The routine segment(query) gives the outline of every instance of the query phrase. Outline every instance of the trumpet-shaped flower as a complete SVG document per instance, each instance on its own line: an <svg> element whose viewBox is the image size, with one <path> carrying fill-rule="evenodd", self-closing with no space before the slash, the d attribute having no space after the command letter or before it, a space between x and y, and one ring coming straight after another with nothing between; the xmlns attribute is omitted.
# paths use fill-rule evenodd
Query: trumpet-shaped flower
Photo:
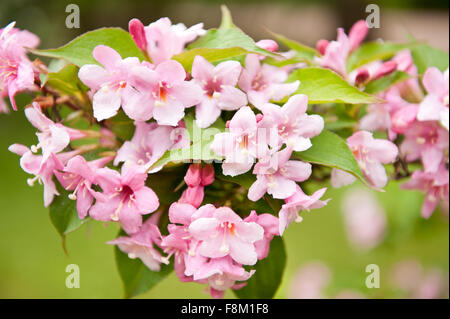
<svg viewBox="0 0 450 319"><path fill-rule="evenodd" d="M415 171L412 175L410 180L402 185L402 188L409 189L418 190L426 194L422 209L422 216L425 218L429 218L436 208L440 201L445 201L448 206L449 196L449 172L443 162L435 172Z"/></svg>
<svg viewBox="0 0 450 319"><path fill-rule="evenodd" d="M26 55L26 47L31 48L35 48L39 43L39 38L33 34L27 31L14 28L16 22L12 22L4 28L0 29L0 96L7 94L14 110L17 110L17 108L14 97L18 92L34 88L34 70L31 62Z"/></svg>
<svg viewBox="0 0 450 319"><path fill-rule="evenodd" d="M53 180L53 176L56 170L62 170L67 162L73 157L79 154L79 151L75 150L70 152L60 153L56 155L52 153L50 157L45 160L42 155L34 155L28 147L18 144L14 144L9 147L9 151L21 156L20 163L21 168L27 173L36 176L27 180L27 182L31 187L37 181L44 186L44 206L47 207L51 204L55 195L59 195Z"/></svg>
<svg viewBox="0 0 450 319"><path fill-rule="evenodd" d="M400 151L405 157L407 162L409 162L421 159L425 173L432 173L437 171L441 163L445 157L445 153L449 146L449 134L447 130L440 126L437 122L431 121L421 122L415 121L408 130L405 131L405 137L400 147Z"/></svg>
<svg viewBox="0 0 450 319"><path fill-rule="evenodd" d="M104 221L119 221L125 231L129 234L137 233L142 224L142 215L154 212L159 207L159 199L150 187L145 186L147 175L145 168L141 166L129 165L122 166L122 174L114 170L107 168L102 168L97 170L96 183L100 186L104 193L95 193L96 202L89 211L89 215L94 219Z"/></svg>
<svg viewBox="0 0 450 319"><path fill-rule="evenodd" d="M436 67L429 67L425 73L422 82L428 94L421 103L417 116L418 120L423 121L430 121L434 120L439 121L449 131L449 68L443 74Z"/></svg>
<svg viewBox="0 0 450 319"><path fill-rule="evenodd" d="M385 186L387 182L387 176L383 164L387 164L392 162L396 159L398 152L396 145L389 141L380 139L374 139L371 133L366 131L358 131L347 139L347 143L354 155L358 163L366 178L374 187L381 188Z"/></svg>
<svg viewBox="0 0 450 319"><path fill-rule="evenodd" d="M155 245L160 245L161 241L161 235L158 227L154 222L152 218L148 218L142 225L139 231L128 237L126 236L121 236L114 240L108 242L108 244L117 245L121 251L127 254L129 258L134 259L139 258L151 271L161 271L161 263L166 263L166 261L158 250L156 250Z"/></svg>
<svg viewBox="0 0 450 319"><path fill-rule="evenodd" d="M136 122L135 124L136 128L133 137L130 141L126 141L119 150L114 160L114 164L117 165L121 162L127 162L133 164L142 165L149 169L159 159L164 155L167 150L178 148L183 148L189 144L184 127L179 127L175 128L170 126L157 125L157 123ZM160 167L156 169L162 169ZM153 170L149 172L155 172Z"/></svg>
<svg viewBox="0 0 450 319"><path fill-rule="evenodd" d="M229 256L239 264L254 265L257 260L257 254L253 243L263 239L264 229L256 223L243 221L234 211L227 207L222 207L215 210L214 214L210 217L201 217L193 221L189 227L189 232L193 237L201 242L198 248L198 252L203 256L211 258L217 258Z"/></svg>
<svg viewBox="0 0 450 319"><path fill-rule="evenodd" d="M25 114L30 123L40 131L36 135L38 136L39 144L31 147L32 152L36 153L38 149L42 148L43 159L44 161L48 159L52 153L58 153L68 146L71 140L79 139L87 136L86 134L78 130L66 127L59 123L55 123L44 115L42 112L39 103L34 102L31 107L25 109Z"/></svg>
<svg viewBox="0 0 450 319"><path fill-rule="evenodd" d="M250 188L248 194L248 198L253 201L259 200L266 192L275 198L280 199L285 199L293 195L296 190L297 182L302 182L308 179L312 171L311 164L295 160L289 160L292 153L292 148L286 148L276 153L267 161L261 161L256 164L253 173L257 175L257 178Z"/></svg>
<svg viewBox="0 0 450 319"><path fill-rule="evenodd" d="M291 94L297 90L300 83L298 80L291 83L284 83L287 79L288 75L286 71L271 65L261 63L258 55L252 54L247 54L245 61L245 68L242 72L238 82L241 89L247 93L249 102L258 107L272 100L274 101L278 101Z"/></svg>
<svg viewBox="0 0 450 319"><path fill-rule="evenodd" d="M285 199L285 204L283 204L281 209L279 213L279 234L282 235L287 226L294 221L299 222L303 219L299 216L299 212L305 210L317 209L322 207L327 204L328 200L322 201L319 199L326 193L326 188L323 188L317 191L311 196L306 195L297 184L295 193L291 196Z"/></svg>
<svg viewBox="0 0 450 319"><path fill-rule="evenodd" d="M216 66L214 66L201 56L196 56L192 66L192 76L194 80L204 91L201 102L196 106L196 124L202 128L206 128L216 121L222 110L235 110L247 104L247 98L245 93L235 87L238 81L242 68L238 61L228 61L220 63Z"/></svg>
<svg viewBox="0 0 450 319"><path fill-rule="evenodd" d="M96 170L102 167L113 159L110 157L106 157L88 162L83 157L78 155L69 160L63 171L55 171L55 175L62 186L67 190L74 191L69 196L70 199L77 200L77 210L79 218L83 219L87 216L88 212L92 205L94 200L93 191L91 187L95 180L96 174Z"/></svg>
<svg viewBox="0 0 450 319"><path fill-rule="evenodd" d="M317 115L310 115L306 114L308 100L306 95L298 94L290 97L287 103L281 107L274 104L265 104L261 107L264 117L261 122L262 124L266 121L273 121L278 134L280 144L281 143L285 143L288 147L292 147L294 151L304 151L312 146L310 139L311 138L318 135L323 130L324 122L321 116Z"/></svg>

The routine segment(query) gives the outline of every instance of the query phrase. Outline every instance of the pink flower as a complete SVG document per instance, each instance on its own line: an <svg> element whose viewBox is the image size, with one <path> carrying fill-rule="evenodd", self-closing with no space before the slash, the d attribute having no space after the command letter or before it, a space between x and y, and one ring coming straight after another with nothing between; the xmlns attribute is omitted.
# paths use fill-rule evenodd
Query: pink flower
<svg viewBox="0 0 450 319"><path fill-rule="evenodd" d="M167 150L178 148L182 148L188 146L189 142L186 135L185 129L181 127L174 128L170 126L161 126L154 122L150 123L142 122L136 122L135 124L136 128L133 137L130 141L126 141L118 151L113 164L117 166L121 162L127 162L132 164L143 165L148 169L160 159L164 155ZM156 172L153 170L149 172ZM161 167L155 169L161 169Z"/></svg>
<svg viewBox="0 0 450 319"><path fill-rule="evenodd" d="M355 190L345 196L343 203L342 208L348 238L353 246L362 250L369 250L377 246L384 238L386 227L386 214L384 210L379 204L375 196L370 192L363 190Z"/></svg>
<svg viewBox="0 0 450 319"><path fill-rule="evenodd" d="M421 103L417 117L421 121L439 121L449 131L449 68L443 74L436 67L429 67L425 73L422 82L428 94Z"/></svg>
<svg viewBox="0 0 450 319"><path fill-rule="evenodd" d="M258 260L264 259L268 256L270 247L270 243L274 236L280 236L279 229L279 223L278 218L270 214L263 214L257 215L256 211L253 210L248 217L243 220L246 222L254 222L260 225L264 230L264 235L263 239L258 241L254 243L257 254Z"/></svg>
<svg viewBox="0 0 450 319"><path fill-rule="evenodd" d="M258 55L252 54L248 54L245 60L245 68L242 72L239 81L239 87L247 93L249 102L258 107L271 100L278 101L291 94L297 90L300 83L297 81L290 83L284 83L287 79L288 75L287 72L277 67L266 64L261 64Z"/></svg>
<svg viewBox="0 0 450 319"><path fill-rule="evenodd" d="M204 187L209 185L213 183L214 179L214 166L206 164L203 168L201 164L191 164L188 170L184 179L188 187L183 193L178 203L187 203L192 205L196 207L200 206L203 200L204 196Z"/></svg>
<svg viewBox="0 0 450 319"><path fill-rule="evenodd" d="M152 218L148 218L142 225L139 231L133 234L129 237L125 236L121 236L114 240L108 242L108 244L117 245L121 251L127 254L129 258L134 259L139 258L151 271L160 271L161 267L161 264L166 262L158 250L156 250L155 245L160 245L161 241L161 235L158 227L154 222Z"/></svg>
<svg viewBox="0 0 450 319"><path fill-rule="evenodd" d="M247 104L247 97L243 92L235 87L238 81L242 68L238 61L228 61L220 63L215 67L200 55L195 57L192 67L192 76L194 80L204 91L201 102L196 106L196 122L199 127L206 128L215 122L220 115L221 110L236 110Z"/></svg>
<svg viewBox="0 0 450 319"><path fill-rule="evenodd" d="M203 256L211 258L217 258L229 256L235 261L240 264L253 265L257 262L257 254L253 243L263 239L264 229L256 223L243 221L237 214L227 207L222 207L215 210L212 216L208 217L202 217L195 220L190 224L189 229L190 234L197 240L202 241L198 248L198 252Z"/></svg>
<svg viewBox="0 0 450 319"><path fill-rule="evenodd" d="M230 288L237 289L241 288L245 285L237 284L236 281L246 281L254 274L255 270L248 272L240 265L235 262L231 257L228 256L224 257L211 259L207 262L203 263L193 276L194 280L199 282L206 281L209 285L210 289L210 293L213 298L223 298L225 290Z"/></svg>
<svg viewBox="0 0 450 319"><path fill-rule="evenodd" d="M21 31L18 29L14 28L15 22L11 22L8 26L0 30L0 95L2 96L6 94L8 95L12 106L15 111L17 108L14 97L18 92L34 88L34 74L33 65L27 57L25 47L34 48L39 44L39 38L33 34L27 31Z"/></svg>
<svg viewBox="0 0 450 319"><path fill-rule="evenodd" d="M290 97L287 103L281 107L274 104L264 104L261 108L264 115L262 122L267 121L273 121L279 136L280 142L292 147L294 151L304 151L312 146L310 139L311 138L318 135L323 130L324 122L321 116L317 115L310 115L306 114L308 99L306 95L298 94Z"/></svg>
<svg viewBox="0 0 450 319"><path fill-rule="evenodd" d="M327 204L328 200L322 201L320 199L325 193L327 189L323 188L317 191L311 196L306 195L297 184L295 193L291 196L285 199L285 204L283 204L281 209L279 213L279 231L280 235L282 235L287 226L294 221L299 222L303 220L299 215L299 211L321 208Z"/></svg>
<svg viewBox="0 0 450 319"><path fill-rule="evenodd" d="M42 156L33 154L30 149L23 145L18 144L14 144L9 147L9 151L21 156L20 163L21 168L27 173L30 174L35 175L35 177L26 181L31 187L37 181L44 186L44 206L47 207L52 203L54 196L59 194L53 181L53 175L56 170L62 170L67 162L73 157L79 154L79 151L75 151L60 153L57 155L52 154L48 159L44 160Z"/></svg>
<svg viewBox="0 0 450 319"><path fill-rule="evenodd" d="M171 25L172 24L169 18L162 18L145 27L138 19L132 19L129 24L129 31L139 48L150 56L153 63L158 64L168 60L174 55L182 53L183 50L186 44L193 41L197 37L206 33L201 22L189 28L182 24Z"/></svg>
<svg viewBox="0 0 450 319"><path fill-rule="evenodd" d="M84 219L87 215L88 211L91 207L94 200L93 191L90 186L95 182L96 170L102 167L107 163L111 161L113 157L106 157L88 162L81 156L76 156L69 160L63 171L55 171L55 175L62 186L67 190L73 191L73 193L69 195L69 198L73 200L77 200L77 211L80 219Z"/></svg>
<svg viewBox="0 0 450 319"><path fill-rule="evenodd" d="M257 175L257 178L250 188L248 194L248 198L253 201L259 200L266 192L275 198L280 199L284 199L293 195L297 188L296 182L301 182L307 180L311 174L311 164L293 160L289 160L292 153L292 148L286 148L274 154L268 162L260 162L256 164L253 173Z"/></svg>
<svg viewBox="0 0 450 319"><path fill-rule="evenodd" d="M215 135L210 148L219 155L226 157L222 165L223 174L233 176L242 174L250 170L253 165L255 159L266 156L268 152L268 142L266 138L267 128L262 127L257 123L257 119L250 107L241 107L234 115L228 125L229 132L219 133Z"/></svg>
<svg viewBox="0 0 450 319"><path fill-rule="evenodd" d="M409 129L405 131L405 137L400 147L400 151L409 163L410 162L421 159L425 172L432 173L438 169L445 156L445 153L448 149L449 145L449 134L447 130L443 128L436 122L429 121L425 122L420 122L416 121Z"/></svg>
<svg viewBox="0 0 450 319"><path fill-rule="evenodd" d="M345 77L347 74L346 65L349 54L353 51L358 48L368 33L368 28L366 23L363 19L354 24L349 33L348 38L347 36L342 28L338 29L337 41L332 41L328 43L323 40L319 41L317 45L320 52L323 56L317 59L319 63L322 67L330 68Z"/></svg>
<svg viewBox="0 0 450 319"><path fill-rule="evenodd" d="M86 134L78 130L66 127L59 123L55 123L44 115L39 104L34 102L31 107L25 109L25 114L30 123L40 131L37 135L39 141L38 145L31 147L32 152L35 153L41 148L42 149L43 159L45 161L49 158L52 153L58 153L66 148L72 140L78 139L86 137Z"/></svg>
<svg viewBox="0 0 450 319"><path fill-rule="evenodd" d="M122 175L116 171L108 168L102 168L97 171L95 184L99 184L104 193L95 193L96 202L94 206L90 209L89 213L92 218L103 221L120 221L123 228L128 234L136 233L142 225L142 215L154 212L159 207L159 199L150 187L145 186L147 175L145 168L141 166L127 165L122 166Z"/></svg>
<svg viewBox="0 0 450 319"><path fill-rule="evenodd" d="M352 151L360 167L368 181L375 187L380 188L384 187L387 182L387 176L384 168L382 164L387 164L392 162L396 159L398 152L396 145L389 141L380 139L374 139L371 133L364 131L358 131L351 136L347 140L348 145Z"/></svg>
<svg viewBox="0 0 450 319"><path fill-rule="evenodd" d="M203 94L201 87L192 81L185 81L186 73L181 64L172 60L159 63L154 70L140 68L139 80L141 84L148 92L147 98L150 105L150 110L154 119L161 125L165 125L176 126L183 117L185 108L193 106L201 102Z"/></svg>
<svg viewBox="0 0 450 319"><path fill-rule="evenodd" d="M410 180L402 185L402 188L407 189L413 189L418 190L426 194L424 203L422 207L422 216L425 218L429 218L436 208L440 201L444 201L448 203L449 199L449 172L442 162L437 171L431 172L415 171L412 175Z"/></svg>
<svg viewBox="0 0 450 319"><path fill-rule="evenodd" d="M99 121L112 117L117 114L118 110L122 106L126 114L132 119L143 121L151 118L151 107L144 91L137 80L137 74L147 67L141 65L138 58L133 57L122 59L118 52L111 48L103 45L99 45L94 48L93 55L96 60L101 63L104 67L97 65L85 65L81 67L78 74L81 81L94 91L93 103L94 117Z"/></svg>

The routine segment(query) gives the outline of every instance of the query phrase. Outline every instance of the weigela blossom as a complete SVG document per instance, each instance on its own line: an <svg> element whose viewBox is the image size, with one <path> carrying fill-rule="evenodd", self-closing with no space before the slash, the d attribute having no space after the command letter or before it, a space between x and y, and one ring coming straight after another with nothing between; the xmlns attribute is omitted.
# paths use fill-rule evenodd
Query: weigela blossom
<svg viewBox="0 0 450 319"><path fill-rule="evenodd" d="M78 75L81 81L94 91L93 104L94 117L99 121L113 117L118 111L121 106L126 114L131 118L137 120L148 120L152 114L146 114L141 111L137 115L136 104L140 103L143 110L148 109L144 93L135 88L139 85L133 86L132 81L137 79L134 77L140 68L145 68L145 66L141 66L139 59L135 57L122 59L119 53L109 47L102 45L98 45L93 52L94 57L103 67L96 65L83 65L80 69Z"/></svg>
<svg viewBox="0 0 450 319"><path fill-rule="evenodd" d="M117 245L120 250L128 255L129 258L134 259L139 258L151 271L159 271L161 268L161 264L166 262L161 254L155 247L161 245L161 235L158 227L153 218L148 218L142 225L139 231L128 237L126 236L121 236L113 240L108 242L108 244Z"/></svg>
<svg viewBox="0 0 450 319"><path fill-rule="evenodd" d="M56 154L65 149L69 145L70 141L86 137L88 135L81 131L63 126L63 124L55 123L44 115L39 104L34 102L31 107L25 109L25 115L30 123L40 131L36 134L38 138L39 142L36 146L31 146L31 151L35 153L40 149L42 149L43 161L46 161L52 153Z"/></svg>
<svg viewBox="0 0 450 319"><path fill-rule="evenodd" d="M197 240L202 241L198 248L198 252L205 257L214 258L229 256L238 263L248 265L254 265L257 261L257 254L253 244L263 238L264 234L264 230L261 226L254 222L246 222L228 207L222 207L217 209L211 216L198 218L191 223L189 227L190 234Z"/></svg>
<svg viewBox="0 0 450 319"><path fill-rule="evenodd" d="M129 234L137 233L142 224L142 215L148 214L153 212L158 208L159 204L158 198L151 188L145 186L147 175L145 168L141 166L131 165L124 165L121 173L106 167L97 170L97 174L94 183L99 185L103 191L102 193L95 193L96 202L89 211L89 215L94 219L104 221L111 221L120 222L124 230Z"/></svg>
<svg viewBox="0 0 450 319"><path fill-rule="evenodd" d="M165 153L167 151L172 149L183 148L189 145L189 141L185 129L181 126L175 128L171 126L158 125L154 122L150 123L142 122L136 122L135 125L136 128L132 139L124 143L118 151L113 164L117 166L121 162L125 162L138 165L143 165L147 169L151 168ZM151 173L162 168L160 167L150 171Z"/></svg>
<svg viewBox="0 0 450 319"><path fill-rule="evenodd" d="M87 162L83 156L78 155L70 159L62 171L55 171L55 175L60 183L65 189L74 192L69 195L70 199L77 201L77 210L79 218L83 219L87 216L88 212L92 205L94 200L94 192L91 187L95 181L96 174L96 170L102 167L112 160L112 157L106 157Z"/></svg>
<svg viewBox="0 0 450 319"><path fill-rule="evenodd" d="M214 66L201 56L196 56L192 66L192 77L197 84L203 88L204 92L201 102L196 107L196 124L201 128L206 128L215 122L220 115L222 109L227 111L236 110L243 106L247 105L247 95L235 87L238 81L242 68L238 61L228 61L220 63L216 66Z"/></svg>
<svg viewBox="0 0 450 319"><path fill-rule="evenodd" d="M323 188L317 191L311 196L306 195L300 187L296 184L296 190L294 194L289 197L285 199L285 204L283 204L281 209L279 213L279 231L280 235L282 235L287 226L294 221L301 222L303 218L299 214L300 211L315 209L321 208L327 204L328 200L322 201L320 199L325 193L327 189Z"/></svg>
<svg viewBox="0 0 450 319"><path fill-rule="evenodd" d="M418 190L425 193L425 199L422 208L422 216L425 218L429 218L436 208L440 201L444 201L448 203L449 199L449 172L444 163L443 162L435 172L426 172L418 170L413 173L410 180L401 186L405 189L409 189Z"/></svg>
<svg viewBox="0 0 450 319"><path fill-rule="evenodd" d="M162 18L144 27L143 24L137 19L132 19L129 23L129 31L139 48L147 54L155 65L168 60L173 56L182 52L187 43L191 42L199 36L203 35L207 32L203 28L203 23L199 23L187 29L184 24L180 23L173 26L169 18Z"/></svg>
<svg viewBox="0 0 450 319"><path fill-rule="evenodd" d="M21 168L27 173L30 174L35 175L35 177L26 181L31 187L37 181L44 186L44 206L47 207L51 204L55 195L58 197L59 193L53 180L53 176L56 170L63 170L66 163L73 157L79 154L78 150L58 154L56 155L52 153L45 161L42 155L34 155L32 151L26 146L18 144L14 144L9 147L9 151L21 156L20 163Z"/></svg>
<svg viewBox="0 0 450 319"><path fill-rule="evenodd" d="M281 107L277 105L268 103L263 105L261 108L264 116L260 123L272 122L274 127L277 131L280 142L278 148L283 143L290 147L292 147L294 151L304 151L312 146L310 138L317 136L323 130L324 124L323 118L318 115L310 115L306 114L308 99L306 95L298 94L290 97L287 103L286 103ZM268 127L272 126L268 123Z"/></svg>
<svg viewBox="0 0 450 319"><path fill-rule="evenodd" d="M270 243L274 237L280 235L279 230L279 223L278 218L270 214L262 214L258 215L254 210L243 220L246 222L254 222L260 225L264 230L264 235L263 239L255 242L254 244L256 251L258 260L264 259L268 256L270 247Z"/></svg>
<svg viewBox="0 0 450 319"><path fill-rule="evenodd" d="M289 95L294 93L298 88L300 84L299 80L291 83L284 83L287 79L288 75L286 71L271 65L261 63L258 55L252 54L247 54L245 61L245 67L242 72L238 82L239 86L247 95L249 102L258 107L270 101L278 101Z"/></svg>
<svg viewBox="0 0 450 319"><path fill-rule="evenodd" d="M405 135L404 139L399 148L402 155L405 157L406 161L411 162L420 159L422 162L425 172L430 173L436 172L445 157L445 152L448 151L449 145L449 134L447 130L439 125L437 121L433 121L421 122L417 121L403 134Z"/></svg>
<svg viewBox="0 0 450 319"><path fill-rule="evenodd" d="M14 28L16 22L12 22L4 28L0 30L0 96L8 95L13 109L17 110L16 103L14 97L17 93L21 91L34 89L34 69L32 64L26 55L26 48L33 48L37 47L40 41L37 36L27 31ZM0 109L7 109L3 104Z"/></svg>
<svg viewBox="0 0 450 319"><path fill-rule="evenodd" d="M422 82L428 94L421 103L417 116L418 120L423 121L433 121L431 120L439 121L449 131L449 68L443 74L436 67L430 67L425 73Z"/></svg>
<svg viewBox="0 0 450 319"><path fill-rule="evenodd" d="M317 49L323 56L317 59L318 63L323 67L331 69L335 71L344 77L347 75L347 59L350 53L359 47L359 46L368 33L368 29L367 24L363 19L354 24L350 31L348 37L342 28L338 28L337 40L329 42L325 40L320 40L317 44Z"/></svg>
<svg viewBox="0 0 450 319"><path fill-rule="evenodd" d="M383 164L387 164L392 162L397 158L398 152L397 146L393 143L389 141L380 139L374 139L371 132L363 131L358 131L348 138L347 141L349 147L352 151L358 163L358 164L366 178L374 187L381 188L385 186L388 180ZM352 179L345 176L349 173L342 172L340 173L335 173L333 178L337 179L343 177L352 183ZM331 182L337 186L348 184L336 180Z"/></svg>
<svg viewBox="0 0 450 319"><path fill-rule="evenodd" d="M259 124L256 116L249 107L241 107L234 115L228 124L228 132L220 133L216 134L210 148L217 154L226 157L222 165L223 174L233 176L242 174L250 170L254 163L255 159L267 156L269 150L267 137L267 133L270 132L271 125L268 127L264 127L265 123Z"/></svg>
<svg viewBox="0 0 450 319"><path fill-rule="evenodd" d="M292 148L286 148L281 151L277 152L266 161L258 162L255 166L253 173L258 176L256 180L251 186L248 193L248 198L253 201L259 200L266 192L275 198L280 199L285 199L293 195L296 190L297 185L296 182L302 182L306 180L310 177L312 171L311 164L296 160L289 160L292 153Z"/></svg>

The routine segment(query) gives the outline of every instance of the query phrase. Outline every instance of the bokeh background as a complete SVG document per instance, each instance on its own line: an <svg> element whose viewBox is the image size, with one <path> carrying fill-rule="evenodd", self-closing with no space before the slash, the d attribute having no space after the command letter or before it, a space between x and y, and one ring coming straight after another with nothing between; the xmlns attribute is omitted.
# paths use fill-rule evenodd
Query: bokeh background
<svg viewBox="0 0 450 319"><path fill-rule="evenodd" d="M419 216L423 197L420 193L400 190L398 181L387 186L385 193L373 193L377 212L386 217L386 225L374 247L364 249L352 243L345 217L349 208L348 195L363 187L359 184L339 190L329 189L326 196L332 199L325 208L304 214L304 222L290 226L284 236L288 255L287 268L277 298L292 298L305 296L303 287L323 282L322 297L350 296L371 298L448 297L449 247L448 209L443 208L426 221ZM377 3L381 10L381 28L371 30L370 37L396 41L406 41L412 37L449 52L449 16L448 1L415 0L411 1L367 1L349 0L327 1L290 0L278 1L218 1L214 0L154 1L64 1L0 0L0 27L15 19L19 28L28 29L41 37L41 49L61 46L83 32L105 26L119 26L126 29L128 21L135 16L146 24L166 15L175 23L182 22L188 26L203 21L206 28L217 27L220 21L220 4L225 3L231 10L235 23L256 40L266 38L268 34L265 28L310 45L321 38L334 39L337 27L342 26L347 29L358 19L366 17L365 8L368 3ZM60 238L50 221L42 200L42 188L38 185L32 188L26 184L27 175L20 169L17 156L8 152L7 148L11 143L35 144L34 128L24 119L23 111L0 116L0 298L122 298L121 282L115 266L113 248L104 243L114 238L117 232L115 225L106 226L98 222L89 222L67 238L68 255L64 254ZM192 283L180 283L173 273L141 298L207 298L203 286ZM70 3L79 4L81 16L81 29L69 29L65 28L66 6ZM80 289L69 289L65 287L66 266L73 263L80 265L81 285ZM368 289L365 285L366 274L365 269L368 264L378 264L381 272L381 286L377 289ZM26 103L26 97L20 96L17 104ZM312 284L304 278L317 278ZM360 210L374 210L373 205ZM230 292L225 297L234 298Z"/></svg>

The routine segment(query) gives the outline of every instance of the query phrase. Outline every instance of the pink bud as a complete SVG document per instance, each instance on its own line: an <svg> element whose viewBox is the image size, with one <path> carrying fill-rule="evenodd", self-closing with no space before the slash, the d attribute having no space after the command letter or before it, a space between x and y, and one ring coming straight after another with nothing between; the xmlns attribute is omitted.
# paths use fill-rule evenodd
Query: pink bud
<svg viewBox="0 0 450 319"><path fill-rule="evenodd" d="M226 128L230 129L229 128L230 124L230 120L226 122Z"/></svg>
<svg viewBox="0 0 450 319"><path fill-rule="evenodd" d="M184 179L186 183L189 187L195 187L199 185L201 185L201 180L202 168L200 163L196 164L191 164L184 178Z"/></svg>
<svg viewBox="0 0 450 319"><path fill-rule="evenodd" d="M147 49L147 42L145 34L144 26L140 20L135 18L129 21L129 32L137 45L142 51L146 51Z"/></svg>
<svg viewBox="0 0 450 319"><path fill-rule="evenodd" d="M264 39L257 42L256 45L261 48L271 52L276 52L278 49L278 44L273 40L268 39Z"/></svg>
<svg viewBox="0 0 450 319"><path fill-rule="evenodd" d="M317 42L316 47L320 54L323 55L324 55L328 46L329 42L328 40L322 39Z"/></svg>
<svg viewBox="0 0 450 319"><path fill-rule="evenodd" d="M212 184L214 181L214 174L215 174L213 165L207 164L203 167L201 175L201 182L203 186L206 186Z"/></svg>
<svg viewBox="0 0 450 319"><path fill-rule="evenodd" d="M368 27L366 21L362 20L360 20L354 24L349 33L350 52L351 51L352 51L359 47L361 43L367 35L368 31Z"/></svg>
<svg viewBox="0 0 450 319"><path fill-rule="evenodd" d="M365 83L369 80L370 76L370 74L368 70L364 68L359 70L358 71L358 72L355 79L355 83L356 85L360 85Z"/></svg>
<svg viewBox="0 0 450 319"><path fill-rule="evenodd" d="M373 79L377 79L381 77L385 76L391 73L397 69L398 64L394 61L387 61L382 64L375 73L373 77Z"/></svg>
<svg viewBox="0 0 450 319"><path fill-rule="evenodd" d="M184 203L189 204L197 208L200 206L203 201L204 195L204 187L202 186L196 186L194 187L189 187L183 192L181 197L178 203Z"/></svg>
<svg viewBox="0 0 450 319"><path fill-rule="evenodd" d="M256 120L258 123L262 120L264 116L261 114L257 114L256 116Z"/></svg>

